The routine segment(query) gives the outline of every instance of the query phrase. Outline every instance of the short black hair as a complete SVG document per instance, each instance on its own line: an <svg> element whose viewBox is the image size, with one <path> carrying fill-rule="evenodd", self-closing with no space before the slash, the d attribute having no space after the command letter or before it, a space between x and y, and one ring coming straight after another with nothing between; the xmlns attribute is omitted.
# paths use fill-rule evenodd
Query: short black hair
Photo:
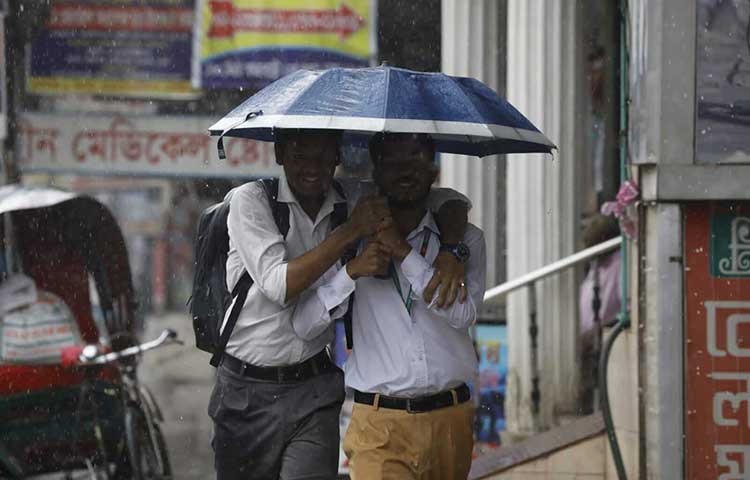
<svg viewBox="0 0 750 480"><path fill-rule="evenodd" d="M611 216L606 216L602 214L596 214L588 220L583 232L583 240L585 249L591 247L620 235L619 223L617 219Z"/></svg>
<svg viewBox="0 0 750 480"><path fill-rule="evenodd" d="M289 129L273 128L272 133L275 143L284 143L296 136L324 136L332 137L339 146L341 139L342 130L328 129L311 129L293 128Z"/></svg>
<svg viewBox="0 0 750 480"><path fill-rule="evenodd" d="M296 128L286 129L274 128L272 132L274 139L274 153L278 159L282 154L282 150L291 139L295 137L305 136L324 137L329 137L335 142L336 146L337 164L340 160L340 154L341 138L342 134L341 130L327 129L304 129Z"/></svg>
<svg viewBox="0 0 750 480"><path fill-rule="evenodd" d="M369 140L369 147L370 157L374 166L382 158L385 141L390 138L404 139L409 138L413 139L417 141L428 148L434 157L435 151L435 145L433 139L429 134L421 133L402 133L378 132Z"/></svg>

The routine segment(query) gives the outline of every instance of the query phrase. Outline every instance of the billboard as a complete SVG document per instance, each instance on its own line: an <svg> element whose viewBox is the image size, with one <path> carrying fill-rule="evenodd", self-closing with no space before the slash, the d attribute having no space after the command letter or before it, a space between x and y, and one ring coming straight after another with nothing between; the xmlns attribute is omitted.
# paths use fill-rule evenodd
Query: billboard
<svg viewBox="0 0 750 480"><path fill-rule="evenodd" d="M25 173L35 172L176 177L208 177L241 178L278 176L282 169L275 162L273 144L230 137L223 139L227 160L219 160L217 153L217 139L207 135L207 128L215 119L206 117L165 116L80 115L63 117L51 114L26 113L19 116L17 153L19 169Z"/></svg>
<svg viewBox="0 0 750 480"><path fill-rule="evenodd" d="M147 2L136 0L51 0L48 21L31 42L27 76L27 90L32 93L45 94L79 93L104 95L176 98L196 96L194 86L198 78L197 49L194 35L197 11L196 0L151 0Z"/></svg>
<svg viewBox="0 0 750 480"><path fill-rule="evenodd" d="M710 164L729 163L750 163L750 43L747 38L750 27L750 3L745 1L697 0L696 84L696 163Z"/></svg>
<svg viewBox="0 0 750 480"><path fill-rule="evenodd" d="M339 66L356 67L367 66L374 55L374 12L376 0L207 0L203 9L201 33L201 83L203 88L240 88L259 89L275 80L299 69L321 69Z"/></svg>
<svg viewBox="0 0 750 480"><path fill-rule="evenodd" d="M750 203L702 203L685 207L685 336L685 478L699 480L711 478L748 478L750 474Z"/></svg>

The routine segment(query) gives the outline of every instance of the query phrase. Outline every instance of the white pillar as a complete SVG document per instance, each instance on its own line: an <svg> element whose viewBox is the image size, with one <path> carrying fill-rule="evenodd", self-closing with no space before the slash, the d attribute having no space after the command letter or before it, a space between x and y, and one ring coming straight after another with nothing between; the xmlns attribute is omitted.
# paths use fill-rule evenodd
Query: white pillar
<svg viewBox="0 0 750 480"><path fill-rule="evenodd" d="M502 46L499 39L503 27L499 21L504 2L493 0L442 0L442 71L451 75L472 77L480 80L496 91L500 91L499 74L501 67ZM470 221L484 230L488 256L487 285L492 286L502 279L504 272L498 272L499 256L497 237L498 227L498 169L503 167L497 163L502 160L495 156L481 159L459 155L441 154L440 184L468 194L474 204L470 215Z"/></svg>
<svg viewBox="0 0 750 480"><path fill-rule="evenodd" d="M577 145L581 132L576 130L579 92L584 82L580 72L579 39L576 31L577 3L564 0L508 0L507 30L508 52L507 75L507 98L558 146L553 158L547 155L512 155L507 160L507 276L512 279L576 251L578 217L576 171ZM576 272L569 271L538 284L537 294L538 350L540 374L541 410L538 418L533 418L531 411L531 383L532 369L530 357L528 294L524 290L510 296L507 305L510 355L506 412L508 431L523 434L553 425L557 414L575 411L578 392L578 369L577 338L578 334Z"/></svg>

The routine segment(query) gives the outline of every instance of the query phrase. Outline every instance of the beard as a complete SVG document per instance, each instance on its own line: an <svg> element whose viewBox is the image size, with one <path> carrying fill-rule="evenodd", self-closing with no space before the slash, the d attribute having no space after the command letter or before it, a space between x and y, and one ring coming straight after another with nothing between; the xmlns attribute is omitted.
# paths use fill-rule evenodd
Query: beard
<svg viewBox="0 0 750 480"><path fill-rule="evenodd" d="M421 206L425 204L430 192L429 188L423 190L414 192L410 192L407 194L395 193L386 194L387 199L390 206L396 208L409 208Z"/></svg>

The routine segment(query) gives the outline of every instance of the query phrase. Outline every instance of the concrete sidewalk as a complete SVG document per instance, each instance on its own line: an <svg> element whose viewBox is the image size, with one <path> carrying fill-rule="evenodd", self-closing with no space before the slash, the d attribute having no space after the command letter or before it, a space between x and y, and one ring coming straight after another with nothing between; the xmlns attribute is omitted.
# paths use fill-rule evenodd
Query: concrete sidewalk
<svg viewBox="0 0 750 480"><path fill-rule="evenodd" d="M141 361L138 378L152 391L164 415L163 431L165 435L175 479L184 480L207 480L215 477L213 466L213 455L210 445L212 423L207 414L207 407L213 384L214 369L208 364L209 355L195 348L191 320L187 312L170 312L163 314L147 316L146 331L142 339L149 340L155 337L165 328L171 328L177 331L181 340L185 341L185 346L169 346L146 353Z"/></svg>

